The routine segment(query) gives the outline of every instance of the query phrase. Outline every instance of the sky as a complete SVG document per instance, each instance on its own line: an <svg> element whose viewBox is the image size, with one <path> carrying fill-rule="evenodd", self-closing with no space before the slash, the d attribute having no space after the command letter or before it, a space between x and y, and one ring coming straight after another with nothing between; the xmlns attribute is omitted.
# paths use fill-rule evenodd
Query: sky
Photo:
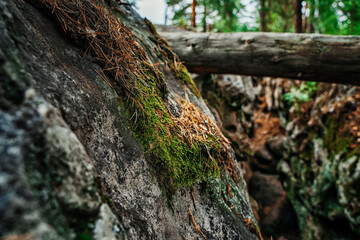
<svg viewBox="0 0 360 240"><path fill-rule="evenodd" d="M138 8L137 10L140 15L149 19L152 23L157 24L164 24L165 16L165 9L166 7L165 0L137 0L136 4Z"/></svg>
<svg viewBox="0 0 360 240"><path fill-rule="evenodd" d="M137 0L136 2L137 8L138 6L137 12L143 17L145 17L149 19L152 23L157 24L164 24L165 20L165 18L166 0ZM252 1L250 0L241 0L241 1L246 7L247 14L246 15L254 16L256 10L256 6L255 5L250 3ZM252 18L248 16L244 16L242 20L246 22L250 22L254 20Z"/></svg>

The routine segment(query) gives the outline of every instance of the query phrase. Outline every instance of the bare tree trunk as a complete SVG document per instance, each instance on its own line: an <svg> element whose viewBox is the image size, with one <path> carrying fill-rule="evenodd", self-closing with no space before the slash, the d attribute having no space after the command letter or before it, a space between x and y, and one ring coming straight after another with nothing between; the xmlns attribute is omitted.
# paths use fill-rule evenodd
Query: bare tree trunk
<svg viewBox="0 0 360 240"><path fill-rule="evenodd" d="M260 31L264 32L267 31L266 29L265 14L266 16L265 5L265 0L260 0Z"/></svg>
<svg viewBox="0 0 360 240"><path fill-rule="evenodd" d="M356 2L354 1L356 0L352 0L352 5L353 7L351 11L350 12L350 34L354 34L354 30L355 18L358 13L358 7Z"/></svg>
<svg viewBox="0 0 360 240"><path fill-rule="evenodd" d="M302 31L302 0L293 0L294 18L295 32L297 33L301 33Z"/></svg>
<svg viewBox="0 0 360 240"><path fill-rule="evenodd" d="M314 31L314 26L315 10L315 1L311 1L309 4L310 13L309 14L307 26L307 32L309 33L313 33Z"/></svg>
<svg viewBox="0 0 360 240"><path fill-rule="evenodd" d="M192 4L192 8L191 21L191 25L194 29L196 26L196 9L197 1L195 0L193 0Z"/></svg>
<svg viewBox="0 0 360 240"><path fill-rule="evenodd" d="M305 33L306 33L308 21L308 17L306 16L306 12L308 9L308 3L305 3L304 9L305 9L304 13L302 13L302 31L300 32Z"/></svg>
<svg viewBox="0 0 360 240"><path fill-rule="evenodd" d="M360 86L360 36L338 36L311 34L267 33L196 33L188 32L176 33L160 32L191 72L200 73L227 73L258 76L280 77L325 82L348 83Z"/></svg>

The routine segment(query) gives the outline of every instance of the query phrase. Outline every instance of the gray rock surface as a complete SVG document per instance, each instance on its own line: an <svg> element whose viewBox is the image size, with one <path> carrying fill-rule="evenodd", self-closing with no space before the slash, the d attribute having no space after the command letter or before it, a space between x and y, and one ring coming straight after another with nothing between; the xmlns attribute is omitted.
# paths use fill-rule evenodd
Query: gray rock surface
<svg viewBox="0 0 360 240"><path fill-rule="evenodd" d="M143 148L136 140L128 124L128 119L120 105L115 91L102 80L94 70L100 71L100 67L92 62L66 36L51 20L54 16L43 15L37 8L39 1L23 2L19 0L0 2L0 74L2 79L0 83L0 237L32 236L36 239L68 239L92 237L94 239L180 239L180 232L188 239L201 239L201 235L194 230L193 224L189 219L189 206L197 223L207 239L256 239L241 220L236 220L215 201L216 195L204 184L199 184L190 189L182 189L175 194L172 208L168 206L168 202L159 186L145 157ZM148 52L151 46L145 24L129 6L123 6L126 22L138 36ZM251 218L252 214L244 182L240 175L239 183L233 185L240 195L238 206L242 211L242 216ZM170 97L176 93L185 96L183 89L176 80L166 77ZM190 100L213 119L203 100L197 98L188 91ZM196 209L192 199L192 192L196 201Z"/></svg>

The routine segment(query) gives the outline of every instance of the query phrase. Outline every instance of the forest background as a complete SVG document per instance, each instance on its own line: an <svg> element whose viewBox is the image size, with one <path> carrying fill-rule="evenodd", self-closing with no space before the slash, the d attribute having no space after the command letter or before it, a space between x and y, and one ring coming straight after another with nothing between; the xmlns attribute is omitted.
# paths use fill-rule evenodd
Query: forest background
<svg viewBox="0 0 360 240"><path fill-rule="evenodd" d="M349 0L345 1L333 0L257 0L165 0L166 6L164 20L165 24L174 24L189 29L200 32L234 32L253 31L276 32L317 33L343 35L360 35L360 0ZM144 8L148 8L150 3L160 1L144 0L135 0L131 2L139 7L140 12L146 12ZM156 9L157 5L152 4L151 7Z"/></svg>

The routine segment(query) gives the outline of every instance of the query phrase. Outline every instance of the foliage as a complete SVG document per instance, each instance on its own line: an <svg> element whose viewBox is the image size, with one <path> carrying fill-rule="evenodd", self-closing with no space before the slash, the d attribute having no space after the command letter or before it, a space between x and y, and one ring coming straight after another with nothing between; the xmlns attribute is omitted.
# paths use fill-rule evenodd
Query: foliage
<svg viewBox="0 0 360 240"><path fill-rule="evenodd" d="M240 29L244 29L244 26L239 23L240 13L244 6L240 2L239 0L196 0L197 28L194 30L210 31L208 30L223 32L230 32L239 31ZM167 0L167 3L173 13L172 18L173 23L182 26L186 27L190 26L191 5L193 1L187 0Z"/></svg>
<svg viewBox="0 0 360 240"><path fill-rule="evenodd" d="M360 2L357 0L350 0L346 1L342 0L302 0L303 9L302 9L305 26L303 26L303 30L310 33L314 32L328 34L336 34L340 35L349 34L353 34L357 35L360 34ZM292 0L281 0L275 1L269 0L265 0L265 15L266 29L273 32L294 32L293 21L293 13ZM260 0L255 0L258 2L258 6L260 6Z"/></svg>
<svg viewBox="0 0 360 240"><path fill-rule="evenodd" d="M283 96L286 101L293 103L298 103L310 101L316 92L318 88L318 83L316 82L302 82L299 88L292 86L290 92L284 94Z"/></svg>
<svg viewBox="0 0 360 240"><path fill-rule="evenodd" d="M232 32L241 31L258 31L260 23L260 14L258 14L255 27L250 28L246 25L240 23L242 16L241 12L247 7L240 0L167 0L166 2L170 10L173 23L184 27L189 28L191 20L192 4L196 2L197 27L191 30L204 31ZM303 32L315 33L346 35L349 34L356 35L360 34L360 0L302 0L303 26ZM256 2L258 12L260 12L260 2L264 1L264 12L265 30L272 32L294 32L293 17L294 13L292 0L254 0L245 2L250 5Z"/></svg>
<svg viewBox="0 0 360 240"><path fill-rule="evenodd" d="M338 0L334 1L336 5L336 9L340 11L341 12L340 17L338 17L340 28L340 34L353 34L357 35L360 34L360 2L357 0L341 1Z"/></svg>
<svg viewBox="0 0 360 240"><path fill-rule="evenodd" d="M267 24L266 29L271 32L292 32L294 31L294 27L292 23L293 12L291 0L265 1L266 5L265 6L265 17L266 21L265 21ZM258 20L259 24L260 20Z"/></svg>
<svg viewBox="0 0 360 240"><path fill-rule="evenodd" d="M323 33L335 34L339 32L338 16L336 14L336 10L333 6L333 0L322 0L318 2L319 3L314 5L315 9L319 14L318 17L314 17L314 22L315 28L318 32Z"/></svg>
<svg viewBox="0 0 360 240"><path fill-rule="evenodd" d="M360 30L359 26L360 20L360 3L355 0L344 1L334 0L323 0L319 2L317 7L319 14L318 18L315 18L315 23L317 26L317 31L321 33L338 34L360 34Z"/></svg>

